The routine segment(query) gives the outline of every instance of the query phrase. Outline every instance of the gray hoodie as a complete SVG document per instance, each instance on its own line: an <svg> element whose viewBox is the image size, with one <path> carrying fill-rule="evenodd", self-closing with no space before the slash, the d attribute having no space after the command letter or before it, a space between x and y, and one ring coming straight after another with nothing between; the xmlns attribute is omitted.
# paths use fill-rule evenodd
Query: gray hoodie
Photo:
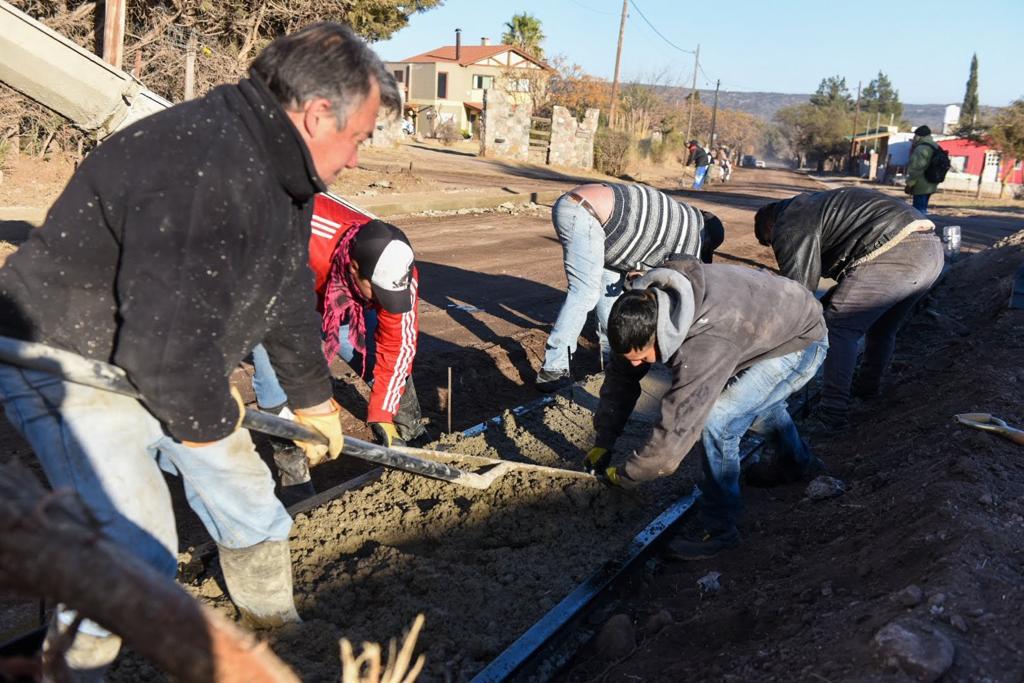
<svg viewBox="0 0 1024 683"><path fill-rule="evenodd" d="M731 377L761 360L777 357L801 350L827 335L821 307L811 292L795 282L763 270L720 264L706 265L690 257L670 261L626 286L633 289L653 289L659 304L656 337L657 358L672 372L672 383L661 404L661 416L648 443L626 461L623 472L633 481L645 481L673 473L700 435L709 412ZM640 382L649 366L634 367L616 354L608 367L594 419L597 446L612 448L640 396Z"/></svg>

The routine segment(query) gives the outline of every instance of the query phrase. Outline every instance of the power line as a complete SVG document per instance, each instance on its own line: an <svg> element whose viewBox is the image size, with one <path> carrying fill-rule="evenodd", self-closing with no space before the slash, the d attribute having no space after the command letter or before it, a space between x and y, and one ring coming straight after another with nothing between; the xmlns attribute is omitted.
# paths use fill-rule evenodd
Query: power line
<svg viewBox="0 0 1024 683"><path fill-rule="evenodd" d="M634 0L629 0L630 3L644 21L662 40L675 49L686 54L693 54L694 50L687 50L678 46L664 36L647 18Z"/></svg>
<svg viewBox="0 0 1024 683"><path fill-rule="evenodd" d="M611 12L603 10L596 9L588 6L576 0L570 0L574 4L595 14L600 14L612 16L617 16L617 12Z"/></svg>

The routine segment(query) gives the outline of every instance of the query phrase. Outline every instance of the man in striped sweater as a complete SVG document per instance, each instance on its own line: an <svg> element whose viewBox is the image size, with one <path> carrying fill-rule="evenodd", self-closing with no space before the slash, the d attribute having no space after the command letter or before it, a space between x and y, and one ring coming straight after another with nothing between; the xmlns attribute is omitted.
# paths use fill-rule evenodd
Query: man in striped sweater
<svg viewBox="0 0 1024 683"><path fill-rule="evenodd" d="M309 245L309 267L313 271L318 310L321 314L325 356L329 363L337 354L371 386L366 419L377 442L385 446L400 445L423 434L420 409L411 374L417 347L418 325L418 275L411 247L404 233L393 225L373 219L338 197L323 192L315 197ZM303 452L286 440L272 440L280 481L279 497L288 505L315 493L309 474L309 463ZM253 383L260 409L279 414L287 410L288 396L282 388L265 349L258 345L253 352L254 375Z"/></svg>
<svg viewBox="0 0 1024 683"><path fill-rule="evenodd" d="M558 198L552 210L552 220L563 249L563 259L568 285L567 295L547 341L545 359L536 381L539 390L546 393L556 391L570 383L569 361L589 312L595 309L601 353L607 358L610 353L606 334L608 315L628 273L653 269L674 253L698 256L706 263L711 263L713 251L724 241L724 226L716 216L675 200L654 188L638 184L585 184L577 187Z"/></svg>

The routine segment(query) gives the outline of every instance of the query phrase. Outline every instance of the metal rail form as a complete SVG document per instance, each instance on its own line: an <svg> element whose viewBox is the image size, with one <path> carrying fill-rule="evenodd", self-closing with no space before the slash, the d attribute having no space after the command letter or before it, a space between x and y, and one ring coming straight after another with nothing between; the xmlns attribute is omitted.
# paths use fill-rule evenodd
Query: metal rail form
<svg viewBox="0 0 1024 683"><path fill-rule="evenodd" d="M545 653L567 625L593 604L602 593L611 589L647 555L655 542L690 510L699 497L699 489L695 490L688 495L676 500L631 540L628 545L544 615L522 635L472 679L472 683L495 683L529 678L527 669L546 669L535 679L546 680L556 673L589 640L590 634L570 640L563 645L562 651ZM811 385L813 380L803 387L792 402L791 411L795 416L805 417L818 392ZM751 437L741 453L741 461L748 462L764 447L765 441L759 437ZM513 410L517 415L554 399L547 397ZM501 424L500 416L474 427L480 434L490 423Z"/></svg>
<svg viewBox="0 0 1024 683"><path fill-rule="evenodd" d="M700 494L696 489L689 494L675 501L631 540L629 544L548 612L500 655L472 679L472 683L494 683L507 680L531 658L562 628L614 582L644 554L646 550L689 510Z"/></svg>

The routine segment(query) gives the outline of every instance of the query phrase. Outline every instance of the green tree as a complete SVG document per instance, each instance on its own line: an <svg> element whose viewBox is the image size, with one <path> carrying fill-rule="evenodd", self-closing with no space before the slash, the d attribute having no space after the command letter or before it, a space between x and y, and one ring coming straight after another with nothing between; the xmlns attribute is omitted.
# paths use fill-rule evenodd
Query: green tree
<svg viewBox="0 0 1024 683"><path fill-rule="evenodd" d="M897 122L902 119L903 106L899 99L898 91L893 89L891 81L883 72L879 71L878 76L869 83L862 92L862 110L874 114L880 114L886 119L882 122L887 122L887 117L891 116Z"/></svg>
<svg viewBox="0 0 1024 683"><path fill-rule="evenodd" d="M528 13L524 12L512 17L510 21L505 23L506 30L502 36L503 43L516 46L538 59L543 59L543 49L540 45L545 39L540 20Z"/></svg>
<svg viewBox="0 0 1024 683"><path fill-rule="evenodd" d="M975 52L972 56L970 67L969 77L966 84L965 93L961 109L959 121L959 127L964 130L970 130L976 127L978 122L979 109L978 92L978 60Z"/></svg>
<svg viewBox="0 0 1024 683"><path fill-rule="evenodd" d="M817 105L810 103L790 106L779 110L775 116L778 134L782 139L774 142L780 147L786 147L794 153L800 163L814 161L820 171L835 170L849 152L849 133L852 126L852 115L842 98L836 98L828 105Z"/></svg>
<svg viewBox="0 0 1024 683"><path fill-rule="evenodd" d="M1001 196L1005 188L1005 184L1013 170L1016 162L1024 159L1024 98L1020 98L997 112L988 131L990 141L994 147L1000 151L1002 155L1003 170L1001 174Z"/></svg>
<svg viewBox="0 0 1024 683"><path fill-rule="evenodd" d="M849 111L853 106L853 100L847 87L845 79L837 75L822 79L816 92L810 98L811 104L817 107L831 107L839 105Z"/></svg>

